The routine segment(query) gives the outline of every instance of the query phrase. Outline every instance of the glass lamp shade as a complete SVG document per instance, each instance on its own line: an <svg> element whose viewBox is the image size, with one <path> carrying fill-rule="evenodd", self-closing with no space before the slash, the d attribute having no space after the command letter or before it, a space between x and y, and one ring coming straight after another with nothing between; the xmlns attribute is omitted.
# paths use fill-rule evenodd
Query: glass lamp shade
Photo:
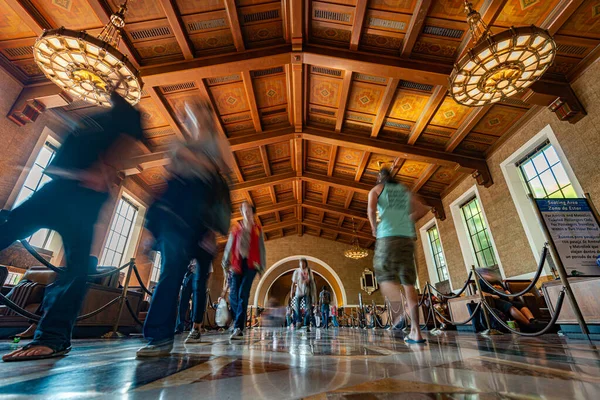
<svg viewBox="0 0 600 400"><path fill-rule="evenodd" d="M368 256L368 250L362 248L356 243L349 249L344 252L345 257L350 258L355 260L364 258Z"/></svg>
<svg viewBox="0 0 600 400"><path fill-rule="evenodd" d="M556 52L556 44L547 31L534 26L513 28L492 36L486 36L456 64L449 78L450 93L456 102L466 106L477 107L498 102L524 90L543 75L554 60Z"/></svg>
<svg viewBox="0 0 600 400"><path fill-rule="evenodd" d="M71 30L64 28L45 31L37 40L33 50L35 60L48 79L73 96L99 106L110 106L110 93L113 89L134 106L141 100L142 84L138 71L127 58L114 47L107 42L91 36L84 32Z"/></svg>

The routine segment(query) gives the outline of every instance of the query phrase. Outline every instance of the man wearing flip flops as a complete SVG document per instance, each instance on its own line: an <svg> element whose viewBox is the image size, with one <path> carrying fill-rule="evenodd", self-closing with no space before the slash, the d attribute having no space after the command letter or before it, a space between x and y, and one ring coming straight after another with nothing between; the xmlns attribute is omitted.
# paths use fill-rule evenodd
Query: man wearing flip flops
<svg viewBox="0 0 600 400"><path fill-rule="evenodd" d="M384 295L389 299L394 308L401 310L401 284L404 288L411 317L411 331L405 338L405 342L409 344L419 344L427 342L422 337L419 323L418 300L416 291L414 286L416 282L416 270L414 260L414 240L415 236L414 221L424 214L427 210L404 185L394 182L390 170L386 168L382 168L379 173L377 185L370 191L368 201L368 215L373 234L376 238L376 248L374 258L374 268L378 282ZM402 313L398 312L394 317L394 325L400 322Z"/></svg>

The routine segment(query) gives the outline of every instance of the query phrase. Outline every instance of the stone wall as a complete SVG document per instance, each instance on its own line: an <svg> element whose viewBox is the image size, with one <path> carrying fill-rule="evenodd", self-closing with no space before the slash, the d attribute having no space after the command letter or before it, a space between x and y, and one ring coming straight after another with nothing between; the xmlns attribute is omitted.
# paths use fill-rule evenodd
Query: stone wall
<svg viewBox="0 0 600 400"><path fill-rule="evenodd" d="M576 81L571 85L589 115L576 124L559 121L555 115L546 109L542 110L516 132L487 159L494 183L490 188L478 187L481 202L488 221L505 274L510 277L533 272L536 267L536 262L500 166L502 162L548 125L552 128L567 159L584 191L590 193L596 204L600 205L600 185L598 169L598 151L600 144L600 63L596 62ZM459 244L449 205L475 184L474 178L467 177L442 200L447 217L445 221L438 221L439 231L454 287L461 286L467 275L467 271ZM424 283L426 265L424 256L418 256L417 260L420 272L420 284ZM417 230L431 219L433 215L429 214L417 222ZM417 246L422 249L420 241Z"/></svg>

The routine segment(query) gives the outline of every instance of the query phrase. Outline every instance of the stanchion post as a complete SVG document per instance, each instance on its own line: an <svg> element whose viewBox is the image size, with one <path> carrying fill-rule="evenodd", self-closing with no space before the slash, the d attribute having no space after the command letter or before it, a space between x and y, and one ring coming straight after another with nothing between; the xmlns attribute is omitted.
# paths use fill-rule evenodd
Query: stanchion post
<svg viewBox="0 0 600 400"><path fill-rule="evenodd" d="M587 336L588 341L592 342L589 334L589 330L577 301L572 290L570 283L568 280L568 275L552 239L552 238L545 223L542 215L533 197L529 194L529 198L539 220L545 235L560 278L568 298L581 330L583 334ZM596 210L589 200L589 194L586 194L590 208L598 221L598 219Z"/></svg>
<svg viewBox="0 0 600 400"><path fill-rule="evenodd" d="M485 297L482 290L481 291L481 286L475 270L475 266L472 264L472 270L477 290L478 291L481 303L482 303L480 308L484 315L486 323L488 329L482 332L482 335L503 335L503 333L491 327L490 318L486 308L483 303L485 301Z"/></svg>
<svg viewBox="0 0 600 400"><path fill-rule="evenodd" d="M441 333L441 331L437 326L437 321L432 298L432 294L431 289L428 290L429 298L429 310L431 314L433 321L434 325L434 329L430 331L430 334L437 334ZM429 283L426 284L429 285ZM428 287L427 285L426 288Z"/></svg>
<svg viewBox="0 0 600 400"><path fill-rule="evenodd" d="M386 295L385 299L385 303L387 308L388 320L388 326L389 324L388 330L393 330L394 326L393 322L394 322L391 309L391 305L389 300Z"/></svg>
<svg viewBox="0 0 600 400"><path fill-rule="evenodd" d="M124 308L129 285L132 273L134 268L135 262L135 258L130 258L130 265L127 271L125 280L123 285L123 289L118 305L118 312L113 327L111 331L102 336L103 338L108 339L121 338L127 336L117 331L118 330L121 316Z"/></svg>

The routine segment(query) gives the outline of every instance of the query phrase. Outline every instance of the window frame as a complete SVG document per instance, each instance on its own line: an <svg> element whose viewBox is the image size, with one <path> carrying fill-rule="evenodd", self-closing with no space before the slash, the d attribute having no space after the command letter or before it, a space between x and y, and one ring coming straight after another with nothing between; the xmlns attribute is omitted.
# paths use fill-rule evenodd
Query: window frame
<svg viewBox="0 0 600 400"><path fill-rule="evenodd" d="M434 285L437 283L441 282L437 273L437 267L433 256L433 252L430 244L428 232L431 228L436 227L438 231L438 235L440 243L441 252L444 258L448 275L448 280L453 291L452 277L449 271L447 261L445 254L443 240L440 234L436 218L434 217L423 225L419 230L421 241L423 246L429 279L429 282Z"/></svg>
<svg viewBox="0 0 600 400"><path fill-rule="evenodd" d="M545 235L539 222L533 205L528 196L527 187L521 172L516 164L542 144L547 141L552 145L561 162L566 173L576 193L581 197L584 192L555 134L550 125L547 125L499 164L508 187L511 198L514 204L532 252L535 262L539 263L541 252L546 241ZM530 279L536 272L531 272L514 277L516 278ZM547 261L544 268L546 274L551 275L551 269Z"/></svg>
<svg viewBox="0 0 600 400"><path fill-rule="evenodd" d="M471 272L472 265L478 266L470 239L469 238L468 228L462 212L461 207L463 205L474 197L478 198L482 216L486 224L489 237L497 264L502 278L506 280L506 277L500 256L499 255L495 243L492 230L486 215L484 206L476 184L471 187L467 189L464 193L452 202L449 206L452 216L463 258L464 263L467 273Z"/></svg>
<svg viewBox="0 0 600 400"><path fill-rule="evenodd" d="M106 266L106 259L108 250L118 253L115 249L109 249L110 244L109 241L112 232L126 238L122 253L120 255L120 261L115 265L111 265L118 268L124 264L123 259L127 253L132 240L134 228L140 211L139 206L132 201L127 196L121 195L118 200L107 232L107 236L103 246L99 263L100 266ZM128 220L125 215L120 214L121 202L124 202L134 209L134 213L132 217L131 222L126 235L123 235L122 232L118 233L113 229L113 225L117 223L117 218L122 217L126 220Z"/></svg>
<svg viewBox="0 0 600 400"><path fill-rule="evenodd" d="M462 204L460 207L467 230L468 237L471 247L471 249L475 256L475 260L477 268L493 268L498 266L497 258L495 256L489 234L489 227L482 214L483 214L481 202L475 195L474 197ZM475 221L470 225L469 221L474 221L478 216L481 222L481 228L480 230ZM486 255L486 250L490 254L492 265L488 264L488 258ZM484 233L486 244L485 246L481 240L481 234ZM477 210L475 213L471 204L475 204ZM482 255L483 259L482 261L479 255ZM483 261L485 265L481 265Z"/></svg>

